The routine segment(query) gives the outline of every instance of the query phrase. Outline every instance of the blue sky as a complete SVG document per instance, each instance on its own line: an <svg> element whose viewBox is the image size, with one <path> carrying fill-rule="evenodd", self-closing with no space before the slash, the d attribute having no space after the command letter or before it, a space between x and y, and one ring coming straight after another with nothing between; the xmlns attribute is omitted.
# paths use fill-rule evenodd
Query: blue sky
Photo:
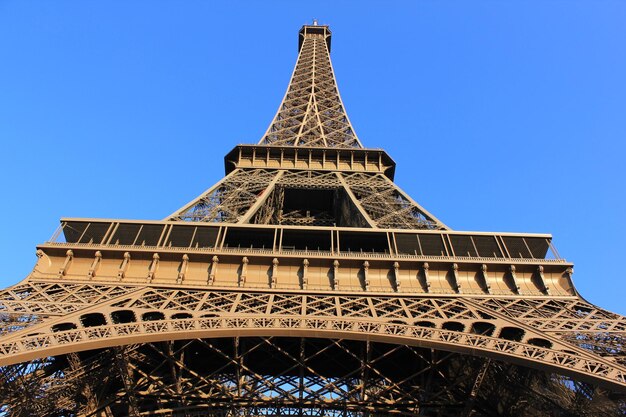
<svg viewBox="0 0 626 417"><path fill-rule="evenodd" d="M454 230L549 232L562 256L575 263L574 283L589 301L626 315L626 280L620 263L626 251L624 168L626 124L626 1L407 1L363 2L55 1L0 1L0 185L3 195L0 216L0 287L15 283L27 276L35 261L35 245L50 238L61 217L161 219L219 180L223 174L223 156L237 143L257 143L270 122L285 91L297 55L297 29L314 18L333 29L332 57L341 94L354 127L365 147L383 147L398 163L396 183Z"/></svg>

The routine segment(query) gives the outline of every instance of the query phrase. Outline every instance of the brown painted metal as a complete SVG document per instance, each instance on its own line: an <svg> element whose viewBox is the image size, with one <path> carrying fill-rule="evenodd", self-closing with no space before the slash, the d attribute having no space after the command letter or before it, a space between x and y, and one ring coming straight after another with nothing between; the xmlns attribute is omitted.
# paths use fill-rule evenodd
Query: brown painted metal
<svg viewBox="0 0 626 417"><path fill-rule="evenodd" d="M331 32L327 26L304 26L299 34L299 56L288 89L275 117L259 144L266 145L353 148L361 148L362 146L350 122L340 97L330 59L330 46Z"/></svg>
<svg viewBox="0 0 626 417"><path fill-rule="evenodd" d="M12 415L251 415L496 415L537 415L556 411L602 413L619 413L626 387L625 318L587 303L577 292L572 281L573 265L560 257L551 243L551 235L452 231L393 183L395 164L384 151L363 148L352 128L340 99L330 61L330 32L327 26L310 25L301 29L298 61L283 103L259 145L239 145L226 156L226 177L163 221L66 218L52 240L37 247L38 261L26 280L0 292L0 366L2 370L0 410ZM516 405L532 397L535 405L521 409ZM26 401L22 390L38 400Z"/></svg>

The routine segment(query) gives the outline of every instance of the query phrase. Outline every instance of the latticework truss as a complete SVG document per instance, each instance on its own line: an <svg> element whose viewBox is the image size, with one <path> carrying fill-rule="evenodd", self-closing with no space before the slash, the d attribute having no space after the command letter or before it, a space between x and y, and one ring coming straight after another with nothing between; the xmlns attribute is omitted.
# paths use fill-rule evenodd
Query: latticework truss
<svg viewBox="0 0 626 417"><path fill-rule="evenodd" d="M338 91L330 59L330 30L326 27L309 27L304 27L300 34L300 51L288 90L269 129L259 143L263 145L352 148L361 146L346 113Z"/></svg>
<svg viewBox="0 0 626 417"><path fill-rule="evenodd" d="M46 363L32 363L33 368L42 369L46 366L69 369L68 373L31 379L16 367L4 368L3 376L13 375L10 382L1 388L10 393L17 392L13 385L20 384L33 400L16 399L22 415L131 415L201 416L264 415L341 416L384 415L443 416L497 415L498 410L507 410L501 415L537 415L618 416L623 410L615 409L614 402L608 395L585 384L574 385L570 379L548 375L503 362L410 346L336 339L263 337L236 337L148 343L123 349L109 349L88 354L59 356ZM43 390L49 402L38 395L46 382L59 388ZM105 410L98 411L96 404L106 404ZM97 379L99 390L90 388Z"/></svg>
<svg viewBox="0 0 626 417"><path fill-rule="evenodd" d="M301 29L298 61L286 95L270 128L258 145L239 145L226 156L226 177L163 221L64 219L52 240L38 246L36 266L25 280L0 292L0 416L209 416L213 417L258 416L370 417L379 416L617 416L626 414L626 318L585 302L572 283L573 265L558 256L549 235L452 231L393 183L395 164L384 151L362 148L341 104L330 60L330 30L314 24Z"/></svg>
<svg viewBox="0 0 626 417"><path fill-rule="evenodd" d="M195 200L180 212L172 216L170 220L202 221L215 222L229 222L236 223L249 210L278 174L276 171L268 171L261 169L234 171L217 184Z"/></svg>
<svg viewBox="0 0 626 417"><path fill-rule="evenodd" d="M223 222L246 224L278 224L308 226L339 226L390 229L431 229L446 228L443 224L408 196L384 174L360 172L348 173L303 170L295 171L256 169L236 169L220 182L177 212L171 215L168 220ZM303 193L295 190L304 190L309 199L303 198Z"/></svg>
<svg viewBox="0 0 626 417"><path fill-rule="evenodd" d="M535 415L558 409L569 413L618 415L621 411L613 396L594 387L594 382L611 389L626 385L626 369L621 348L625 335L626 319L574 298L415 297L411 296L259 292L150 286L129 287L120 295L120 285L104 292L102 285L30 282L5 290L0 296L4 314L23 318L26 312L42 311L39 321L3 337L0 354L8 410L26 410L37 415L62 415L70 410L97 415L144 415L157 410L183 416L184 410L210 414L234 412L269 414L296 411L300 414L360 415L364 413L416 415L460 415L463 410L489 416L503 406L507 415ZM75 307L48 312L49 301L61 298L75 299ZM529 397L538 398L530 408L517 408L519 401ZM605 335L601 343L580 339L586 334ZM38 401L26 401L15 393L18 386ZM506 363L525 363L522 367Z"/></svg>

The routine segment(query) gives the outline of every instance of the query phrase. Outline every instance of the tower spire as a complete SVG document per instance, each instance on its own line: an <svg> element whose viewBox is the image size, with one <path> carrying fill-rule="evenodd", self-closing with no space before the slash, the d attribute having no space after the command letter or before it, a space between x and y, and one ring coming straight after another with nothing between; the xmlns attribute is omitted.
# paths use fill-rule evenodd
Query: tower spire
<svg viewBox="0 0 626 417"><path fill-rule="evenodd" d="M303 26L299 33L299 55L287 91L271 124L258 144L267 145L347 148L361 148L362 146L348 118L338 90L330 58L331 32L327 25L318 25L317 19L313 19L313 24Z"/></svg>

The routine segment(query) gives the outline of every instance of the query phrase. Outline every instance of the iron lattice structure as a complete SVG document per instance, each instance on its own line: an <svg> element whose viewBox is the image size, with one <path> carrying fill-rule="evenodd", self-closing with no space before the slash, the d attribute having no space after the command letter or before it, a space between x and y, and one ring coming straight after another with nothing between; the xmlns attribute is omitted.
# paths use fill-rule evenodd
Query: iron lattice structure
<svg viewBox="0 0 626 417"><path fill-rule="evenodd" d="M622 415L626 390L625 318L585 302L572 284L572 264L559 257L548 234L474 233L451 230L393 183L395 164L383 150L363 148L350 123L338 92L329 56L331 34L327 26L310 25L299 31L299 55L289 88L269 129L257 145L238 145L226 157L226 177L163 221L65 218L51 240L37 247L38 262L26 280L0 292L1 414L12 416L320 416L535 416Z"/></svg>

